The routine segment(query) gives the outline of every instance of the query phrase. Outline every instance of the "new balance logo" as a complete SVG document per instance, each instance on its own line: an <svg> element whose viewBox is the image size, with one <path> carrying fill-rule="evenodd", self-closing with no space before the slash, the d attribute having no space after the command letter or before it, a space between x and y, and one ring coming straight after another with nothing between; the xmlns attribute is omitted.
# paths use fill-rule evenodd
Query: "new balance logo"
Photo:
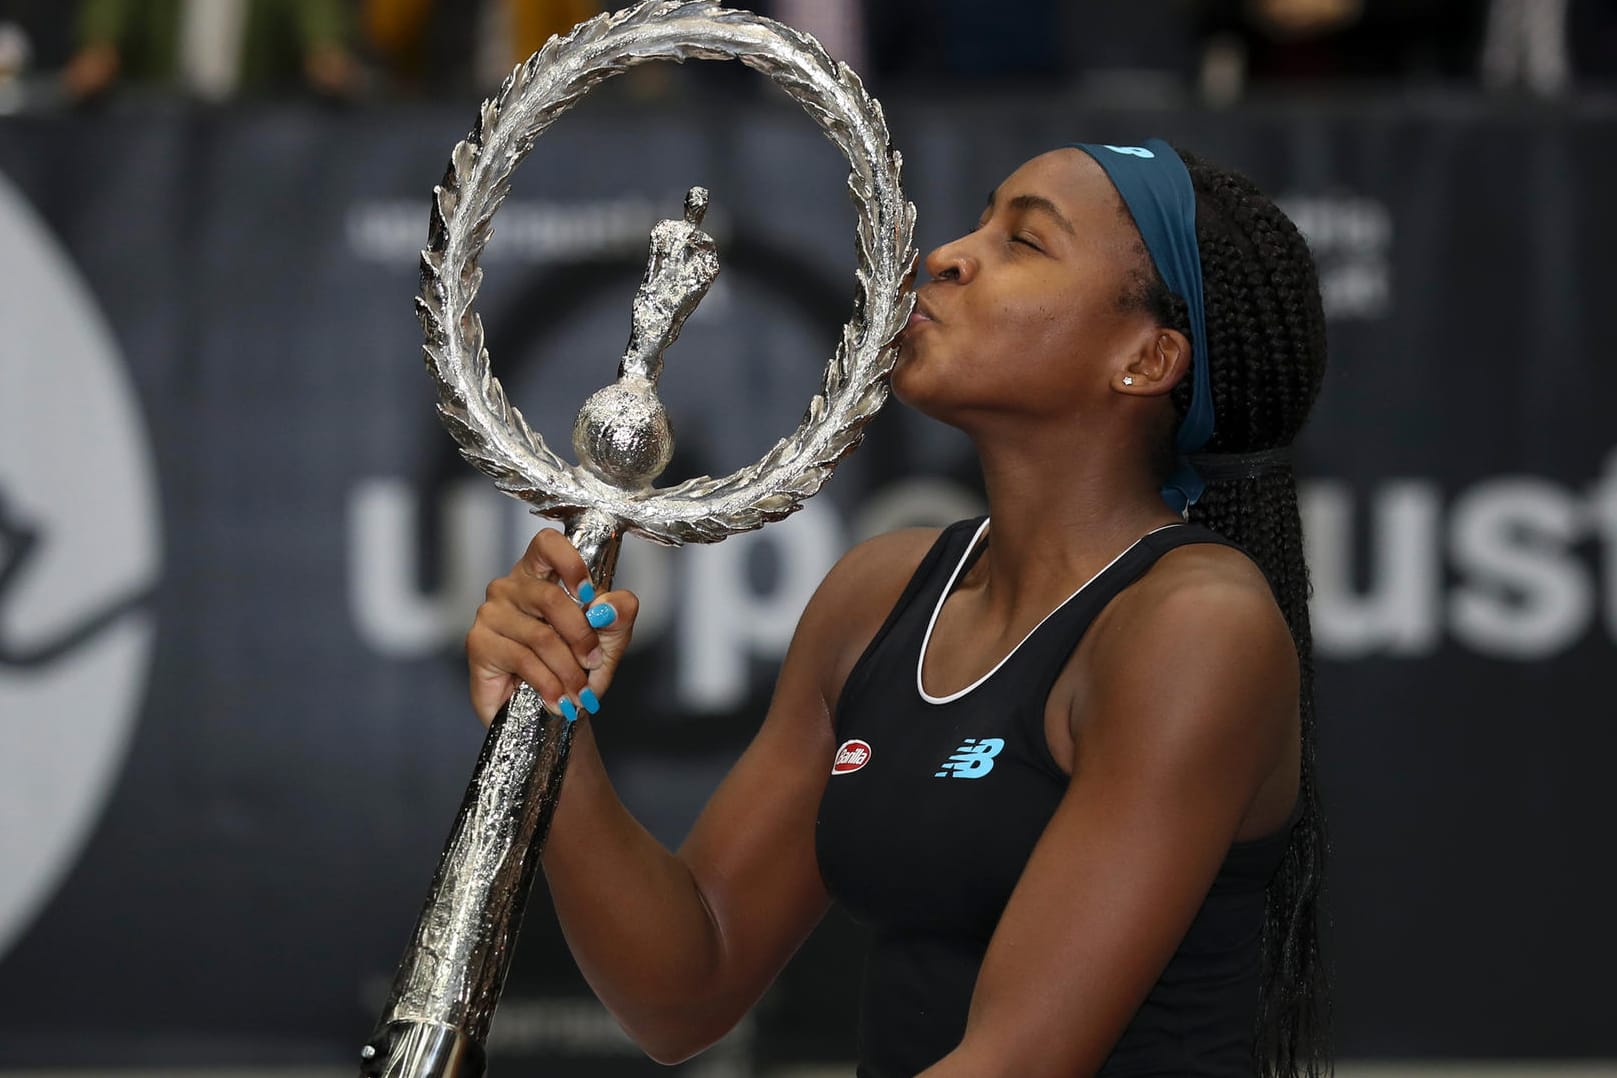
<svg viewBox="0 0 1617 1078"><path fill-rule="evenodd" d="M1004 749L1005 740L998 738L967 739L941 766L935 777L948 777L974 779L987 775L994 768L994 758Z"/></svg>

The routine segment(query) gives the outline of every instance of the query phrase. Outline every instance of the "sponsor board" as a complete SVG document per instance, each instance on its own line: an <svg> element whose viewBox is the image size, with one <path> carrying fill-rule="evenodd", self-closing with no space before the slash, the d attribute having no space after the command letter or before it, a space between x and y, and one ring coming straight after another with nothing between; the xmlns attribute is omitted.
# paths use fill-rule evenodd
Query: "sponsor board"
<svg viewBox="0 0 1617 1078"><path fill-rule="evenodd" d="M160 556L159 510L151 445L122 357L96 302L66 254L20 194L0 176L0 393L0 822L0 956L21 935L74 864L112 791L142 699L155 635L154 619L145 606L157 579Z"/></svg>

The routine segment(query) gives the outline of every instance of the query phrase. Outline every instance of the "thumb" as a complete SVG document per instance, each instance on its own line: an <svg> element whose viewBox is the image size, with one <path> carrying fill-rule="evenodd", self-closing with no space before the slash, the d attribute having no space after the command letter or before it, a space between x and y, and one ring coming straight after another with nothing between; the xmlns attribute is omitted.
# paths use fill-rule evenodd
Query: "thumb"
<svg viewBox="0 0 1617 1078"><path fill-rule="evenodd" d="M595 630L603 656L602 664L588 673L588 687L599 697L610 687L620 662L630 643L638 610L638 599L632 591L620 590L599 595L585 612Z"/></svg>

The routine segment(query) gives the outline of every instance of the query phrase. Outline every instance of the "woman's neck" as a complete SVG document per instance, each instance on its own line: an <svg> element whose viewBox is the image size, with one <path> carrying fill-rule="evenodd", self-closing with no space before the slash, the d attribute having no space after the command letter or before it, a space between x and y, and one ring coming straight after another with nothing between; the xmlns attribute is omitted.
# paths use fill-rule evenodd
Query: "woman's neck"
<svg viewBox="0 0 1617 1078"><path fill-rule="evenodd" d="M1160 497L1158 480L1143 463L1144 455L1131 447L1102 446L1076 450L1069 437L1043 444L1023 438L1012 445L978 446L991 520L987 549L961 583L963 588L979 589L986 617L1014 625L1032 614L1040 615L1092 576L1147 531L1180 521Z"/></svg>

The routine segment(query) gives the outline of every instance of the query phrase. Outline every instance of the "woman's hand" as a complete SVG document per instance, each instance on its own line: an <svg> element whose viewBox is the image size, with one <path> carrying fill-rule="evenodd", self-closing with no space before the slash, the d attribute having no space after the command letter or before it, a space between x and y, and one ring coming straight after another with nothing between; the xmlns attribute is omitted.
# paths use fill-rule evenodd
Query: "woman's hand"
<svg viewBox="0 0 1617 1078"><path fill-rule="evenodd" d="M551 708L573 719L580 711L595 713L630 640L639 600L625 589L597 596L581 556L560 531L546 528L538 532L511 573L492 582L466 639L472 705L486 726L515 691L519 680L531 685Z"/></svg>

